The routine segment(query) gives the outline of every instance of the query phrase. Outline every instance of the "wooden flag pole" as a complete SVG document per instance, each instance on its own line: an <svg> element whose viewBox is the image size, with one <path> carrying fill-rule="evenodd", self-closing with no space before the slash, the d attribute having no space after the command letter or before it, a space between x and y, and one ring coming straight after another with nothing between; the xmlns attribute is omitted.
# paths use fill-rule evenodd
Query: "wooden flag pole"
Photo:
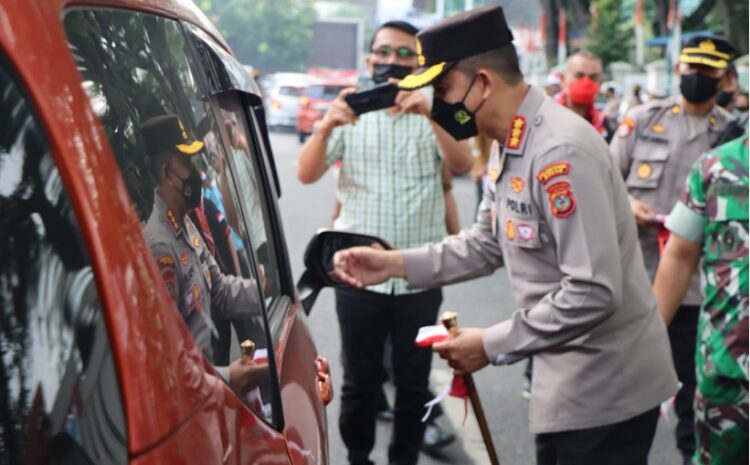
<svg viewBox="0 0 750 465"><path fill-rule="evenodd" d="M473 378L472 374L465 374L463 376L472 406L490 461L491 465L500 465L500 464L489 429L482 405ZM440 320L443 325L448 331L451 337L455 337L458 331L457 322L457 314L454 312L444 312L441 316Z"/></svg>

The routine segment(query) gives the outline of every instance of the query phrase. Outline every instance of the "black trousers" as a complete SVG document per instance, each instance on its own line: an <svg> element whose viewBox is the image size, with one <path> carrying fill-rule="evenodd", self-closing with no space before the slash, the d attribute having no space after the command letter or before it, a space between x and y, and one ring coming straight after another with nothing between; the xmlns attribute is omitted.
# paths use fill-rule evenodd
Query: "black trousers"
<svg viewBox="0 0 750 465"><path fill-rule="evenodd" d="M647 465L649 451L653 441L658 419L659 406L639 415L619 423L586 429L552 433L539 434L536 438L537 465Z"/></svg>
<svg viewBox="0 0 750 465"><path fill-rule="evenodd" d="M425 427L421 419L425 412L424 404L432 399L427 388L432 356L430 348L417 348L414 343L419 327L435 324L442 297L440 288L415 294L399 295L388 295L353 289L336 289L336 305L341 335L344 372L339 423L340 433L347 448L349 461L352 465L371 464L369 457L375 443L375 419L378 395L383 381L383 353L386 337L390 335L393 346L393 380L396 390L393 431L388 452L391 465L415 465L417 461Z"/></svg>
<svg viewBox="0 0 750 465"><path fill-rule="evenodd" d="M694 395L696 387L695 356L696 347L697 327L700 307L683 305L678 310L668 329L674 365L679 379L682 385L675 398L674 407L678 420L675 432L677 447L684 456L692 456L695 449L694 418Z"/></svg>

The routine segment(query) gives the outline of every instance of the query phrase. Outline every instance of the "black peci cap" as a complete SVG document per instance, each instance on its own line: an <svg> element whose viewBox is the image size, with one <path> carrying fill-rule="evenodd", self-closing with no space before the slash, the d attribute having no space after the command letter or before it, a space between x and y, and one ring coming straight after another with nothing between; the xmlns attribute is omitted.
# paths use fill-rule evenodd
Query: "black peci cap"
<svg viewBox="0 0 750 465"><path fill-rule="evenodd" d="M724 39L712 36L700 35L689 38L681 51L679 59L680 63L695 64L699 64L715 68L723 69L727 68L728 64L733 61L737 54L736 50L729 42Z"/></svg>
<svg viewBox="0 0 750 465"><path fill-rule="evenodd" d="M142 123L140 127L145 143L147 154L151 156L167 151L185 155L189 157L198 153L203 149L204 145L201 141L190 137L183 124L177 115L173 114L167 114L151 118Z"/></svg>
<svg viewBox="0 0 750 465"><path fill-rule="evenodd" d="M445 73L459 60L512 44L513 37L500 6L488 6L454 15L435 25L420 32L417 36L417 50L420 69L403 79L399 84L401 89L412 90L426 86Z"/></svg>

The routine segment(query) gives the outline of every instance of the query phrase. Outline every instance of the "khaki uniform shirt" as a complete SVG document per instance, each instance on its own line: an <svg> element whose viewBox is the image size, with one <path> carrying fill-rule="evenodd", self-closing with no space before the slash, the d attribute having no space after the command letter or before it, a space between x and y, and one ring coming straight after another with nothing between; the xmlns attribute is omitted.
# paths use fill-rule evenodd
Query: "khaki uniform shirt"
<svg viewBox="0 0 750 465"><path fill-rule="evenodd" d="M519 308L510 319L485 330L483 342L487 359L497 364L510 363L534 355L530 410L530 428L533 433L555 432L594 427L622 421L654 408L677 391L678 384L672 362L668 339L646 274L623 181L601 136L582 118L544 96L540 90L531 87L513 121L503 154L492 153L488 169L492 180L473 227L439 243L404 252L408 283L422 287L448 284L492 273L498 266L506 266Z"/></svg>
<svg viewBox="0 0 750 465"><path fill-rule="evenodd" d="M260 303L259 292L255 281L222 274L217 264L205 245L197 229L187 215L181 224L174 214L165 204L159 195L155 193L154 207L145 227L144 232L167 288L192 335L197 344L208 359L212 360L211 334L214 328L211 316L214 312L224 318L250 318L260 314Z"/></svg>
<svg viewBox="0 0 750 465"><path fill-rule="evenodd" d="M682 106L682 97L678 95L650 102L632 109L621 125L611 143L611 149L617 164L625 180L629 194L651 206L660 215L668 215L677 202L686 178L697 159L711 148L732 117L729 113L717 106L705 117L690 121ZM659 253L656 227L639 227L639 238L649 276L653 281L659 262ZM696 273L684 304L699 306L702 300L699 274Z"/></svg>

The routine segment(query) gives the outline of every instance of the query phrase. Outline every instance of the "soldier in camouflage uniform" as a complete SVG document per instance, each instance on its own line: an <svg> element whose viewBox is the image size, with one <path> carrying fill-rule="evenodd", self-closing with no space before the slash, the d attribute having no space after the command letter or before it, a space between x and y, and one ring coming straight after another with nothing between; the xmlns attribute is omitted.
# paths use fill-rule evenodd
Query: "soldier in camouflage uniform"
<svg viewBox="0 0 750 465"><path fill-rule="evenodd" d="M667 323L671 320L689 286L691 275L702 257L704 296L699 322L696 356L697 388L695 398L695 425L697 448L692 463L718 465L748 464L748 185L748 136L745 135L706 154L696 163L687 179L681 200L673 209L666 224L672 234L666 246L656 277L654 288L661 311Z"/></svg>

